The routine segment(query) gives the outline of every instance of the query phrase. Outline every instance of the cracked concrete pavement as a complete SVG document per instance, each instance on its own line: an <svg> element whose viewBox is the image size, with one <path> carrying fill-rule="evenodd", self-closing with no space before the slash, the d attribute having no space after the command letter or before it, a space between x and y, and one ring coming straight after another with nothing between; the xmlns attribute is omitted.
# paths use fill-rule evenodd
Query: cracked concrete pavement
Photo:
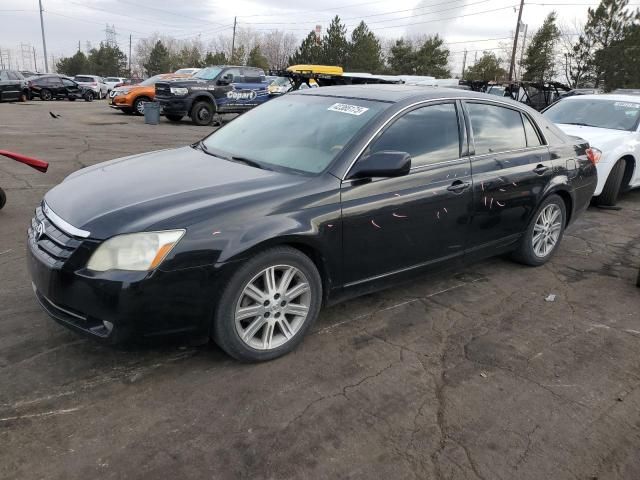
<svg viewBox="0 0 640 480"><path fill-rule="evenodd" d="M142 119L110 111L104 102L34 102L0 105L0 147L51 161L50 171L45 175L0 157L0 185L7 190L8 202L0 219L0 479L170 478L263 479L373 478L392 479L640 479L640 290L634 286L640 262L640 191L623 195L620 211L591 209L567 232L557 256L543 268L526 268L499 257L456 271L428 277L325 309L310 335L293 354L266 364L246 365L232 361L214 346L191 347L176 339L113 350L81 338L52 322L35 303L24 263L24 233L33 211L43 194L75 169L119 156L191 143L211 130L187 124L147 126ZM544 300L551 292L557 295L553 303Z"/></svg>

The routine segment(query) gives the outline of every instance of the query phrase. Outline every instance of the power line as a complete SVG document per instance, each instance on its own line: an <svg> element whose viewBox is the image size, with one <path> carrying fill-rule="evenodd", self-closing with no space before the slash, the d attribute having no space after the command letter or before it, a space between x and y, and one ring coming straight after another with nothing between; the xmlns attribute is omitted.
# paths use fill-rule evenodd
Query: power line
<svg viewBox="0 0 640 480"><path fill-rule="evenodd" d="M161 9L161 8L138 4L129 0L116 0L118 2L139 7L140 7L146 10L153 10L161 12L172 16L173 17L178 16L208 24L220 25L221 27L222 24L215 22L213 22L199 18L186 15L172 11Z"/></svg>

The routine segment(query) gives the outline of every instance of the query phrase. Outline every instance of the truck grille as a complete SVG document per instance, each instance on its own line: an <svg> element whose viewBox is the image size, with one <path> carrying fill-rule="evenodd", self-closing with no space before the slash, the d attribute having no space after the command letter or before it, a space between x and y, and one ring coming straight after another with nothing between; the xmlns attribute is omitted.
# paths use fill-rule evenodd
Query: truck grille
<svg viewBox="0 0 640 480"><path fill-rule="evenodd" d="M170 85L167 83L159 82L155 84L155 90L156 96L170 96L171 94L170 89Z"/></svg>
<svg viewBox="0 0 640 480"><path fill-rule="evenodd" d="M67 234L61 230L52 222L45 215L41 207L38 207L28 229L28 240L33 251L52 268L61 268L62 266L77 249L81 245L82 241Z"/></svg>

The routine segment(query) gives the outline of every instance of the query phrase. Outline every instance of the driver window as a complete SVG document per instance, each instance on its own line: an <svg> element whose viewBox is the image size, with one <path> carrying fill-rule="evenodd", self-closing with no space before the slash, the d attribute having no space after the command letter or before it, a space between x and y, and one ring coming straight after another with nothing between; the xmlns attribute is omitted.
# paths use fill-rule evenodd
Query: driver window
<svg viewBox="0 0 640 480"><path fill-rule="evenodd" d="M230 82L233 83L242 83L243 81L243 77L241 72L240 69L236 68L233 68L226 70L223 75L231 77Z"/></svg>
<svg viewBox="0 0 640 480"><path fill-rule="evenodd" d="M374 142L367 150L367 154L388 150L407 152L411 155L413 167L431 164L460 158L460 149L459 128L456 107L454 103L441 104L422 107L413 110L403 115L392 123Z"/></svg>
<svg viewBox="0 0 640 480"><path fill-rule="evenodd" d="M75 84L73 81L66 79L63 78L62 81L63 85L67 87L71 87L76 85Z"/></svg>

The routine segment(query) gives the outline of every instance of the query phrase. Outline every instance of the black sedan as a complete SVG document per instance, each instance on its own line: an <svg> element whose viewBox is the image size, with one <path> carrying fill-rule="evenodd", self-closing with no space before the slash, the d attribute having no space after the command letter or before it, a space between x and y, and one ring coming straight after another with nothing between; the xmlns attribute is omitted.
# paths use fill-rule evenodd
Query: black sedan
<svg viewBox="0 0 640 480"><path fill-rule="evenodd" d="M41 75L27 78L27 86L30 98L38 97L42 100L47 101L55 99L62 99L66 98L72 101L83 98L86 101L92 101L95 95L91 90L66 77L58 75Z"/></svg>
<svg viewBox="0 0 640 480"><path fill-rule="evenodd" d="M273 359L288 352L300 342L318 315L321 305L384 287L419 274L510 251L516 261L535 266L544 264L556 252L565 228L587 207L596 185L595 160L586 143L570 138L528 106L493 96L455 90L386 85L321 88L282 96L239 117L196 144L187 147L131 156L80 170L47 193L28 230L28 263L37 300L54 319L74 330L115 343L131 336L188 332L214 341L234 358L250 361Z"/></svg>
<svg viewBox="0 0 640 480"><path fill-rule="evenodd" d="M20 71L0 69L0 102L5 101L19 101L26 92L26 82Z"/></svg>

